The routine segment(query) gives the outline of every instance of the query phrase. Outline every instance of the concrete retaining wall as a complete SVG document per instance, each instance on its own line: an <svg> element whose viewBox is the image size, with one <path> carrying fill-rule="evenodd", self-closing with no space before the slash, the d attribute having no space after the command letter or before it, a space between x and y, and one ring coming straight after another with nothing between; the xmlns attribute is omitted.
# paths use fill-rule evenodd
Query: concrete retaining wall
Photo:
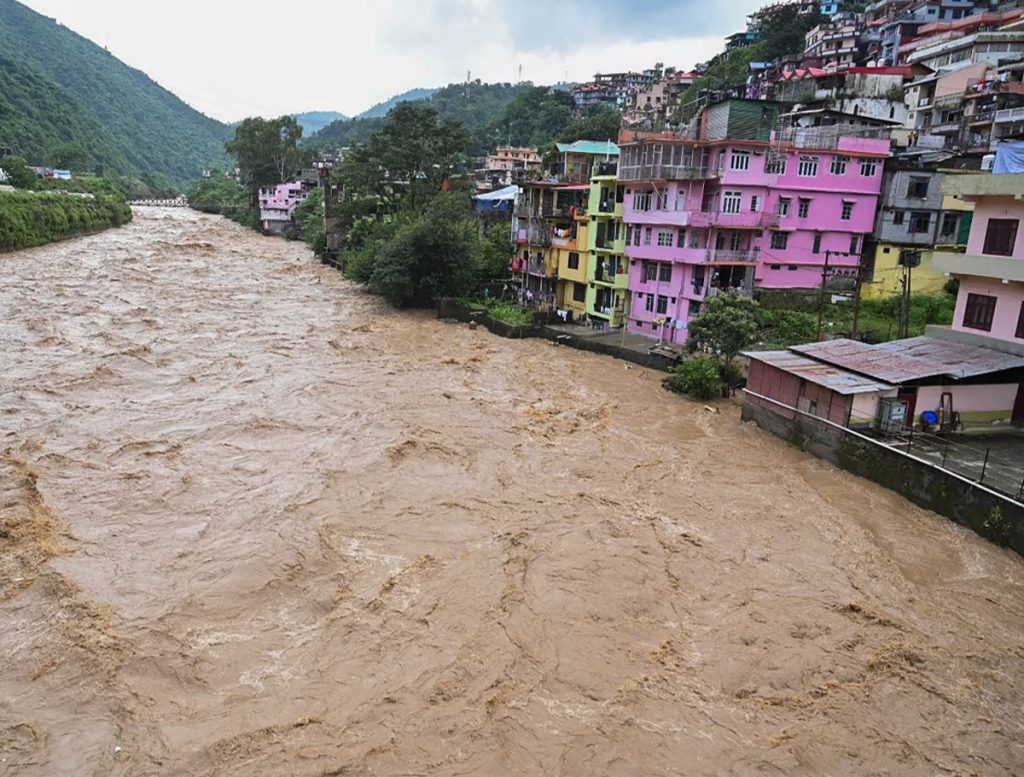
<svg viewBox="0 0 1024 777"><path fill-rule="evenodd" d="M750 421L799 447L844 469L895 491L921 507L935 511L1024 556L1024 505L954 473L816 417L788 408L779 408L794 416L790 419L780 415L764 397L758 398L748 393L742 409L742 420Z"/></svg>

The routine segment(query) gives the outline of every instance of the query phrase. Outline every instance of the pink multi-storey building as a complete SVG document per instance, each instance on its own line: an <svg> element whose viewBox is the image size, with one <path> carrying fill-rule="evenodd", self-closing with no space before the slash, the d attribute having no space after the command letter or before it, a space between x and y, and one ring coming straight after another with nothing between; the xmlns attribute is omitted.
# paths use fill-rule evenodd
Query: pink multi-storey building
<svg viewBox="0 0 1024 777"><path fill-rule="evenodd" d="M856 272L865 235L871 233L882 182L883 161L889 154L889 140L846 135L840 126L774 132L769 140L688 140L673 134L629 135L620 139L619 181L625 184L626 255L629 260L630 330L671 342L685 342L689 320L699 314L704 300L724 290L817 288L826 272Z"/></svg>
<svg viewBox="0 0 1024 777"><path fill-rule="evenodd" d="M294 213L298 206L308 198L310 188L302 182L287 182L272 186L262 187L259 192L260 217L263 231L268 233L279 234L293 224L292 220Z"/></svg>

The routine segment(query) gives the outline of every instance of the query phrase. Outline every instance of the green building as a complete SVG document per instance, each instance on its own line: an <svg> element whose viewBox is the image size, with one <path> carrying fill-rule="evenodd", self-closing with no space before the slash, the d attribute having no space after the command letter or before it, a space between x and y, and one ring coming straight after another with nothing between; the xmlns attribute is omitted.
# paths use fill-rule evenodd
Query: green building
<svg viewBox="0 0 1024 777"><path fill-rule="evenodd" d="M625 233L623 220L624 186L617 181L617 161L595 162L592 175L588 210L590 218L588 234L589 253L586 313L591 320L604 322L608 328L616 328L624 325L629 312L628 265L625 255Z"/></svg>

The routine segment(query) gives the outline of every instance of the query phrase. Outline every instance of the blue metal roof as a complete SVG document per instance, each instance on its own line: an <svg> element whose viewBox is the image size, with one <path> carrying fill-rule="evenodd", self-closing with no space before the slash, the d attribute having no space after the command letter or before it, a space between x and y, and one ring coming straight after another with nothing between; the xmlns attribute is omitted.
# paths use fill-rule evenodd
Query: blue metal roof
<svg viewBox="0 0 1024 777"><path fill-rule="evenodd" d="M584 154L617 156L619 153L619 147L610 141L578 140L570 144L557 143L556 147L559 153L571 152Z"/></svg>

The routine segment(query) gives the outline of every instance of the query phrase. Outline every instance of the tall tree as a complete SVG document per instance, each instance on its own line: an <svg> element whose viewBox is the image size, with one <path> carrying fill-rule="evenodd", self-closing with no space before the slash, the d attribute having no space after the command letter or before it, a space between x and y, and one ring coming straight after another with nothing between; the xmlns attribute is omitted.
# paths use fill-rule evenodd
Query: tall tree
<svg viewBox="0 0 1024 777"><path fill-rule="evenodd" d="M284 182L304 161L305 153L297 147L302 135L302 128L292 116L283 116L276 119L247 118L236 128L235 137L226 144L227 151L236 157L242 181L250 192L250 197L254 199L260 187Z"/></svg>
<svg viewBox="0 0 1024 777"><path fill-rule="evenodd" d="M732 361L741 350L754 342L758 332L757 314L758 306L754 300L735 292L730 292L708 299L702 314L689 324L691 338L700 345L708 348L722 356L725 362L727 373L730 369Z"/></svg>
<svg viewBox="0 0 1024 777"><path fill-rule="evenodd" d="M35 187L36 178L36 174L27 164L24 158L17 156L8 156L0 160L0 167L4 172L6 176L6 182L10 185L20 189L31 189Z"/></svg>

